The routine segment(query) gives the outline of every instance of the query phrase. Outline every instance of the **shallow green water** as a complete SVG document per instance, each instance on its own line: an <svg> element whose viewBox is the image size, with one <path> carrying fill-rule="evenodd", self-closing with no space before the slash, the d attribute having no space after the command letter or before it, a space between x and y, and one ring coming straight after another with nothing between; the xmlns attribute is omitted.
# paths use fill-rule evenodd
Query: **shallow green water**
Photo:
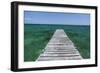
<svg viewBox="0 0 100 73"><path fill-rule="evenodd" d="M56 29L64 29L64 30L70 39L72 40L79 51L81 55L84 59L90 58L90 26L74 25L52 25L48 24L50 25L44 24L45 25L41 24L25 24L24 27L24 61L35 61L38 57L42 51L45 47L48 42L51 38L53 34Z"/></svg>

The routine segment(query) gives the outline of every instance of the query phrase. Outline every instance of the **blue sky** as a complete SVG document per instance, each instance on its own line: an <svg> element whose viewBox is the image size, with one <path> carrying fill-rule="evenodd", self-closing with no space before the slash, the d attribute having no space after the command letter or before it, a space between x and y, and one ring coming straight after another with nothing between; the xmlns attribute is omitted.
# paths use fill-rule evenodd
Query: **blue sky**
<svg viewBox="0 0 100 73"><path fill-rule="evenodd" d="M27 24L27 23L30 24L57 24L72 25L90 25L90 14L76 13L68 13L54 12L47 12L33 11L24 11L24 23Z"/></svg>

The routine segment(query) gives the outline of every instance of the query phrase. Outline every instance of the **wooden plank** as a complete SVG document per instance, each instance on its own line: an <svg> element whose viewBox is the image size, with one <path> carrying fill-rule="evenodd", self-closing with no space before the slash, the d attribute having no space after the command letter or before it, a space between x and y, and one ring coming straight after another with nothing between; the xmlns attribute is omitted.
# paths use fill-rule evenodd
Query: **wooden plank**
<svg viewBox="0 0 100 73"><path fill-rule="evenodd" d="M56 60L78 60L82 59L81 55L80 54L74 45L74 43L70 40L66 34L63 29L57 29L53 35L51 39L48 43L43 51L38 58L37 61L47 61L51 60L49 61Z"/></svg>

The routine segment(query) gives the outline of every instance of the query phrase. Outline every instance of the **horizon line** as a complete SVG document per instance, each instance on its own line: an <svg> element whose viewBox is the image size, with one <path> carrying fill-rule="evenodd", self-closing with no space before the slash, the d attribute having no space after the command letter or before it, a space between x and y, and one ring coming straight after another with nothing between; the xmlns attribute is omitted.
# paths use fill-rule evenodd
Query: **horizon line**
<svg viewBox="0 0 100 73"><path fill-rule="evenodd" d="M44 23L46 24L42 23L44 24L40 23L23 23L25 24L36 25L34 24L43 25L82 25L82 24L48 24ZM83 24L84 27L85 26L90 26L90 24L86 25Z"/></svg>

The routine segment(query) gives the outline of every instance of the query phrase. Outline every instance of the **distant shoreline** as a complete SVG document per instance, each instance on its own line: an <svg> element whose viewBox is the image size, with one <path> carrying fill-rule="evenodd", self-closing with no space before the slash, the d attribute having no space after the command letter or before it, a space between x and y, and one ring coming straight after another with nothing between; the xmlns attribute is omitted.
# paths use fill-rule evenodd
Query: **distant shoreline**
<svg viewBox="0 0 100 73"><path fill-rule="evenodd" d="M70 26L91 26L89 25L83 25L71 24L34 24L36 23L32 24L26 23L23 25L52 25L56 26L54 25L58 26L56 25L63 26L61 25L65 26L67 25Z"/></svg>

